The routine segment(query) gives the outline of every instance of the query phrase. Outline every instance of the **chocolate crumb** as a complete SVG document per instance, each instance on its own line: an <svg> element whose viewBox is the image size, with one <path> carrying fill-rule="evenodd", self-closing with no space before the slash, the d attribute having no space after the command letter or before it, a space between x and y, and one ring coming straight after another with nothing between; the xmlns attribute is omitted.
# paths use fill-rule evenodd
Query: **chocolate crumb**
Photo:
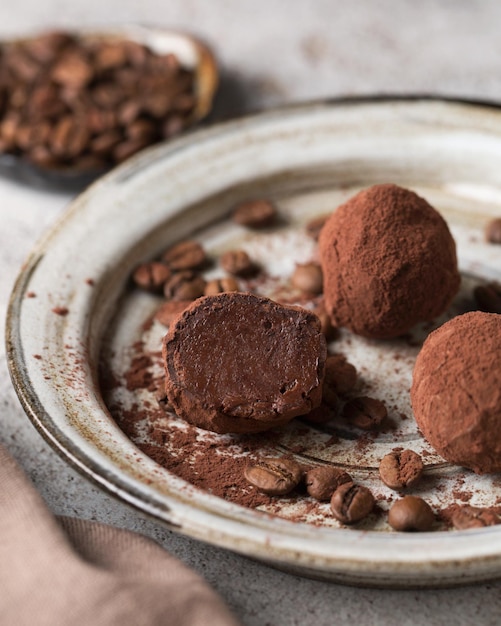
<svg viewBox="0 0 501 626"><path fill-rule="evenodd" d="M69 309L65 307L55 306L57 307L52 308L52 312L60 316L64 316L68 315L69 311Z"/></svg>

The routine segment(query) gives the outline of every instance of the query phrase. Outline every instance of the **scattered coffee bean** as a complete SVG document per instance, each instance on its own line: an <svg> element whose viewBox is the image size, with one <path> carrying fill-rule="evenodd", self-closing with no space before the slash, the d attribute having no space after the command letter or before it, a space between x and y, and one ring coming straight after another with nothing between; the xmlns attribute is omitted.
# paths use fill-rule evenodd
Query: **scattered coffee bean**
<svg viewBox="0 0 501 626"><path fill-rule="evenodd" d="M501 218L496 218L491 220L487 225L485 231L485 237L487 242L495 244L501 244Z"/></svg>
<svg viewBox="0 0 501 626"><path fill-rule="evenodd" d="M321 268L319 264L311 262L309 263L297 265L291 277L291 282L293 286L303 292L313 295L321 294L323 290L323 277Z"/></svg>
<svg viewBox="0 0 501 626"><path fill-rule="evenodd" d="M382 480L386 485L392 489L397 490L413 486L418 482L421 477L423 470L423 462L420 455L411 450L402 450L404 451L392 452L384 456L379 467L379 473Z"/></svg>
<svg viewBox="0 0 501 626"><path fill-rule="evenodd" d="M484 285L477 286L474 290L474 296L479 309L484 312L501 314L501 283L491 282Z"/></svg>
<svg viewBox="0 0 501 626"><path fill-rule="evenodd" d="M500 524L501 523L501 519L495 512L488 508L476 507L467 505L456 508L451 519L453 525L455 529L462 530L472 528L480 528L488 526Z"/></svg>
<svg viewBox="0 0 501 626"><path fill-rule="evenodd" d="M148 262L137 267L132 276L134 283L139 287L146 290L154 292L161 292L164 284L171 276L171 271L165 264L157 262Z"/></svg>
<svg viewBox="0 0 501 626"><path fill-rule="evenodd" d="M355 388L357 381L357 372L355 367L350 363L346 359L343 355L337 354L328 356L325 363L324 393L330 393L330 389L337 394L345 394L351 391Z"/></svg>
<svg viewBox="0 0 501 626"><path fill-rule="evenodd" d="M326 466L312 468L306 472L305 482L308 494L312 497L320 501L325 501L330 500L334 492L340 485L348 482L353 483L352 479L349 474L342 470L334 467Z"/></svg>
<svg viewBox="0 0 501 626"><path fill-rule="evenodd" d="M330 215L323 215L310 220L305 226L306 234L316 241L318 241L319 236L322 229L325 223L329 216Z"/></svg>
<svg viewBox="0 0 501 626"><path fill-rule="evenodd" d="M204 294L206 282L202 277L190 271L182 271L171 276L164 285L164 294L166 298L177 300L195 300Z"/></svg>
<svg viewBox="0 0 501 626"><path fill-rule="evenodd" d="M332 496L330 505L332 513L337 520L344 524L351 524L361 520L371 513L375 503L374 498L370 490L365 487L351 482L347 482L340 485L335 491Z"/></svg>
<svg viewBox="0 0 501 626"><path fill-rule="evenodd" d="M244 250L231 250L221 254L220 261L221 267L230 274L244 278L253 276L260 270L254 262Z"/></svg>
<svg viewBox="0 0 501 626"><path fill-rule="evenodd" d="M285 495L294 489L302 479L303 471L300 465L293 460L282 458L265 458L249 466L245 470L245 476L249 483L263 493L270 495Z"/></svg>
<svg viewBox="0 0 501 626"><path fill-rule="evenodd" d="M414 531L426 531L431 530L435 520L434 513L428 504L421 498L409 495L394 503L389 512L388 520L391 527L396 530L405 532Z"/></svg>
<svg viewBox="0 0 501 626"><path fill-rule="evenodd" d="M200 268L207 264L207 256L204 249L200 243L190 240L186 240L172 246L162 255L162 260L174 271L191 270Z"/></svg>
<svg viewBox="0 0 501 626"><path fill-rule="evenodd" d="M190 123L196 102L194 73L184 69L172 54L155 53L141 44L123 39L109 41L75 36L69 33L52 33L25 40L0 44L0 150L23 157L45 168L72 167L79 169L108 167L128 157L147 145L180 131ZM100 160L88 160L91 155L98 155Z"/></svg>
<svg viewBox="0 0 501 626"><path fill-rule="evenodd" d="M383 402L374 398L363 396L349 401L345 406L343 410L343 414L352 424L361 429L365 430L369 430L378 426L387 416L387 410Z"/></svg>
<svg viewBox="0 0 501 626"><path fill-rule="evenodd" d="M240 204L234 209L232 216L233 220L238 224L249 228L258 229L266 227L274 223L276 219L277 215L276 209L272 203L263 199L246 201Z"/></svg>
<svg viewBox="0 0 501 626"><path fill-rule="evenodd" d="M204 292L204 295L216 295L220 293L227 292L234 292L239 291L239 286L235 279L231 277L224 277L226 278L214 279L207 282Z"/></svg>
<svg viewBox="0 0 501 626"><path fill-rule="evenodd" d="M191 304L192 300L168 300L161 305L154 315L154 319L166 327L170 326L175 319Z"/></svg>

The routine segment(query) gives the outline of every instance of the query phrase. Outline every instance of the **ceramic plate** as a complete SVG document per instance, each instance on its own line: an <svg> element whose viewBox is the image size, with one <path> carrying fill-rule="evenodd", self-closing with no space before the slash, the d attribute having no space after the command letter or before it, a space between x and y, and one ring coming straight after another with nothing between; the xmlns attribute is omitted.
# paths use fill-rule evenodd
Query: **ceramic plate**
<svg viewBox="0 0 501 626"><path fill-rule="evenodd" d="M401 534L388 530L385 512L396 496L379 481L377 469L380 457L398 445L421 452L426 462L425 480L415 493L424 496L438 512L452 504L499 505L500 477L480 477L443 462L417 433L408 398L413 363L428 325L404 339L385 342L368 341L343 332L332 348L347 355L360 372L360 389L385 400L390 412L389 427L369 438L338 423L315 427L296 419L267 444L271 454L291 453L304 463L338 465L375 491L379 512L354 528L339 527L324 504L316 505L304 497L279 499L251 510L189 483L145 454L152 434L142 409L156 404L149 391L116 385L104 393L100 384L100 370L120 381L130 366L138 340L155 352L166 329L157 323L145 324L160 302L158 298L130 289L129 277L133 268L186 236L201 240L213 258L229 247L244 247L263 264L266 278L253 286L258 291L276 297L287 292L295 264L315 257L315 243L305 235L304 224L313 217L327 213L362 187L379 182L393 182L416 190L443 214L456 238L463 285L447 316L469 309L473 285L501 277L501 247L485 244L482 230L490 218L501 214L501 110L477 105L420 99L311 104L274 111L221 125L143 152L99 181L79 197L31 254L16 283L8 315L8 353L12 379L26 412L52 446L81 471L110 492L181 533L248 555L296 573L339 582L393 587L450 585L490 579L501 574L501 526L465 531L436 530L420 534ZM275 200L282 218L280 226L252 235L225 218L238 200L261 195ZM201 440L211 439L215 461L250 453L238 441L201 432ZM185 428L179 419L167 414L155 424L166 432L166 452L177 455L174 433ZM137 412L133 441L116 425L130 409Z"/></svg>

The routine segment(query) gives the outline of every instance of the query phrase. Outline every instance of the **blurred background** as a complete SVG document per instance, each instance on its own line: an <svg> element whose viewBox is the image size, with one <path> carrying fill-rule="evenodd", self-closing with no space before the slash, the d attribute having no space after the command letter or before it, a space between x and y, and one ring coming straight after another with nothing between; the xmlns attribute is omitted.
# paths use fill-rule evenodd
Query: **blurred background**
<svg viewBox="0 0 501 626"><path fill-rule="evenodd" d="M4 0L0 5L0 38L18 37L48 29L102 28L109 24L140 23L177 29L199 35L213 49L221 67L221 86L210 122L273 106L312 99L393 94L426 94L501 102L501 3L496 0L345 0L167 0ZM49 448L27 420L12 389L6 366L4 349L0 347L0 438L22 465L54 512L98 520L146 533L197 570L218 590L244 624L256 626L288 624L387 624L498 624L501 611L501 584L495 583L448 591L399 591L358 590L293 577L218 549L176 535L101 492L73 471ZM42 232L54 222L71 199L72 194L34 189L0 178L0 331L12 286L22 262Z"/></svg>
<svg viewBox="0 0 501 626"><path fill-rule="evenodd" d="M11 37L46 28L70 28L132 22L173 27L198 34L212 46L221 64L225 79L225 110L232 114L291 101L330 97L364 95L379 93L432 93L465 98L495 99L501 96L501 40L498 35L501 8L497 0L422 0L418 3L410 0L354 0L349 2L337 0L263 0L172 0L165 2L158 0L46 0L42 3L31 0L14 2L3 2L0 8L0 37Z"/></svg>

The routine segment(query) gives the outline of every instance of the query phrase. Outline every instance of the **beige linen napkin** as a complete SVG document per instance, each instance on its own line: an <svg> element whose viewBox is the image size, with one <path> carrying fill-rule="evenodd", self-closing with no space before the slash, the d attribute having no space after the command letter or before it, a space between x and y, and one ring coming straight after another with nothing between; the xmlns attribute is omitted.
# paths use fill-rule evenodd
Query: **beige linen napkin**
<svg viewBox="0 0 501 626"><path fill-rule="evenodd" d="M222 602L202 579L152 541L133 533L93 522L70 518L55 519L8 452L0 444L0 625L5 626L119 626L150 626L155 625L198 626L207 625L238 626Z"/></svg>

